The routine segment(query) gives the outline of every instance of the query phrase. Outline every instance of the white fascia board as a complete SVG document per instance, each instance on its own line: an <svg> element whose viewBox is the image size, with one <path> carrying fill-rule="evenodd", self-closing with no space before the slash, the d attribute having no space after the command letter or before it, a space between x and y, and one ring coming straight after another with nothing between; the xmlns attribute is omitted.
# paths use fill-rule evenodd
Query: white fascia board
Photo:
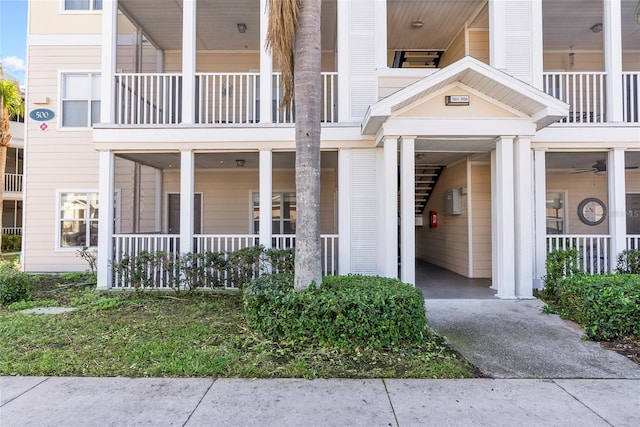
<svg viewBox="0 0 640 427"><path fill-rule="evenodd" d="M476 119L442 118L427 119L423 118L395 118L386 122L382 127L381 131L385 135L452 136L486 136L490 137L504 135L535 135L535 124L528 119L494 119L480 118Z"/></svg>
<svg viewBox="0 0 640 427"><path fill-rule="evenodd" d="M602 126L568 126L556 125L544 128L536 133L531 142L541 147L562 144L580 144L580 148L588 146L598 148L628 147L638 149L638 141L640 130L637 124L630 124L627 126L622 126L618 123L608 126L605 124Z"/></svg>

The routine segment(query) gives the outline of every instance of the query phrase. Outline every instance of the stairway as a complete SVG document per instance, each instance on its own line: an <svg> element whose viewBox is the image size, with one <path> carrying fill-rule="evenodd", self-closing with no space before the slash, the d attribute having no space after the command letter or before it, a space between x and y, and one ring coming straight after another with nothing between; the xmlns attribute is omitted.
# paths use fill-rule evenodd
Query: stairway
<svg viewBox="0 0 640 427"><path fill-rule="evenodd" d="M445 166L444 165L422 164L415 163L415 215L421 215L425 208L433 190Z"/></svg>

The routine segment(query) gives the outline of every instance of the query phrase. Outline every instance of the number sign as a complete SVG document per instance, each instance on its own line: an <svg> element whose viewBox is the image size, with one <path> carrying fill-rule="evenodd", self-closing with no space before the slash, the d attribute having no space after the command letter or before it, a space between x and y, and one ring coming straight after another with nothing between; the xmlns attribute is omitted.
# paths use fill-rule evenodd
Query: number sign
<svg viewBox="0 0 640 427"><path fill-rule="evenodd" d="M38 121L48 121L52 120L55 116L55 114L53 110L45 108L38 108L33 110L29 113L29 117L33 120Z"/></svg>

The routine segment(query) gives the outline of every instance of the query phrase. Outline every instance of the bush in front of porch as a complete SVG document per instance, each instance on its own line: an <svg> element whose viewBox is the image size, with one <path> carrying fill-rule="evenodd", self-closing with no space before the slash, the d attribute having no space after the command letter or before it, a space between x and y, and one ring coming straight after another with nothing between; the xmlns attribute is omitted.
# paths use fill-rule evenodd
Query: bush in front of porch
<svg viewBox="0 0 640 427"><path fill-rule="evenodd" d="M248 325L260 331L269 339L290 343L300 343L346 349L367 348L380 349L395 348L405 343L421 344L428 335L424 298L418 288L390 278L355 275L325 277L320 287L313 285L303 291L294 291L292 274L265 274L245 286L243 294L246 318Z"/></svg>

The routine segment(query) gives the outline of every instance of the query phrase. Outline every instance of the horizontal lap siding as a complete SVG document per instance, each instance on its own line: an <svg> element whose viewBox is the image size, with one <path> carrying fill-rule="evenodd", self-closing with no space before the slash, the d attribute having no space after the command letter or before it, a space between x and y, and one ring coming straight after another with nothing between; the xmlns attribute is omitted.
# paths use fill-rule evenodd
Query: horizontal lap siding
<svg viewBox="0 0 640 427"><path fill-rule="evenodd" d="M473 277L478 278L487 278L491 277L492 261L492 252L491 241L492 237L491 226L491 172L490 165L486 164L472 164L471 169L471 183L470 194L472 195L473 213L472 247L473 255Z"/></svg>
<svg viewBox="0 0 640 427"><path fill-rule="evenodd" d="M75 251L56 251L55 238L57 232L56 211L58 190L95 191L98 187L98 155L93 148L91 131L75 131L57 130L61 116L59 101L59 71L86 70L99 70L101 47L41 46L31 46L29 52L29 74L27 84L29 89L27 111L40 107L50 108L56 113L56 117L48 123L49 128L46 132L40 131L38 122L27 121L26 168L25 172L27 189L25 196L24 246L25 250L24 266L27 271L50 271L85 270L88 266L76 256ZM50 103L35 105L34 101L44 100L46 96Z"/></svg>

